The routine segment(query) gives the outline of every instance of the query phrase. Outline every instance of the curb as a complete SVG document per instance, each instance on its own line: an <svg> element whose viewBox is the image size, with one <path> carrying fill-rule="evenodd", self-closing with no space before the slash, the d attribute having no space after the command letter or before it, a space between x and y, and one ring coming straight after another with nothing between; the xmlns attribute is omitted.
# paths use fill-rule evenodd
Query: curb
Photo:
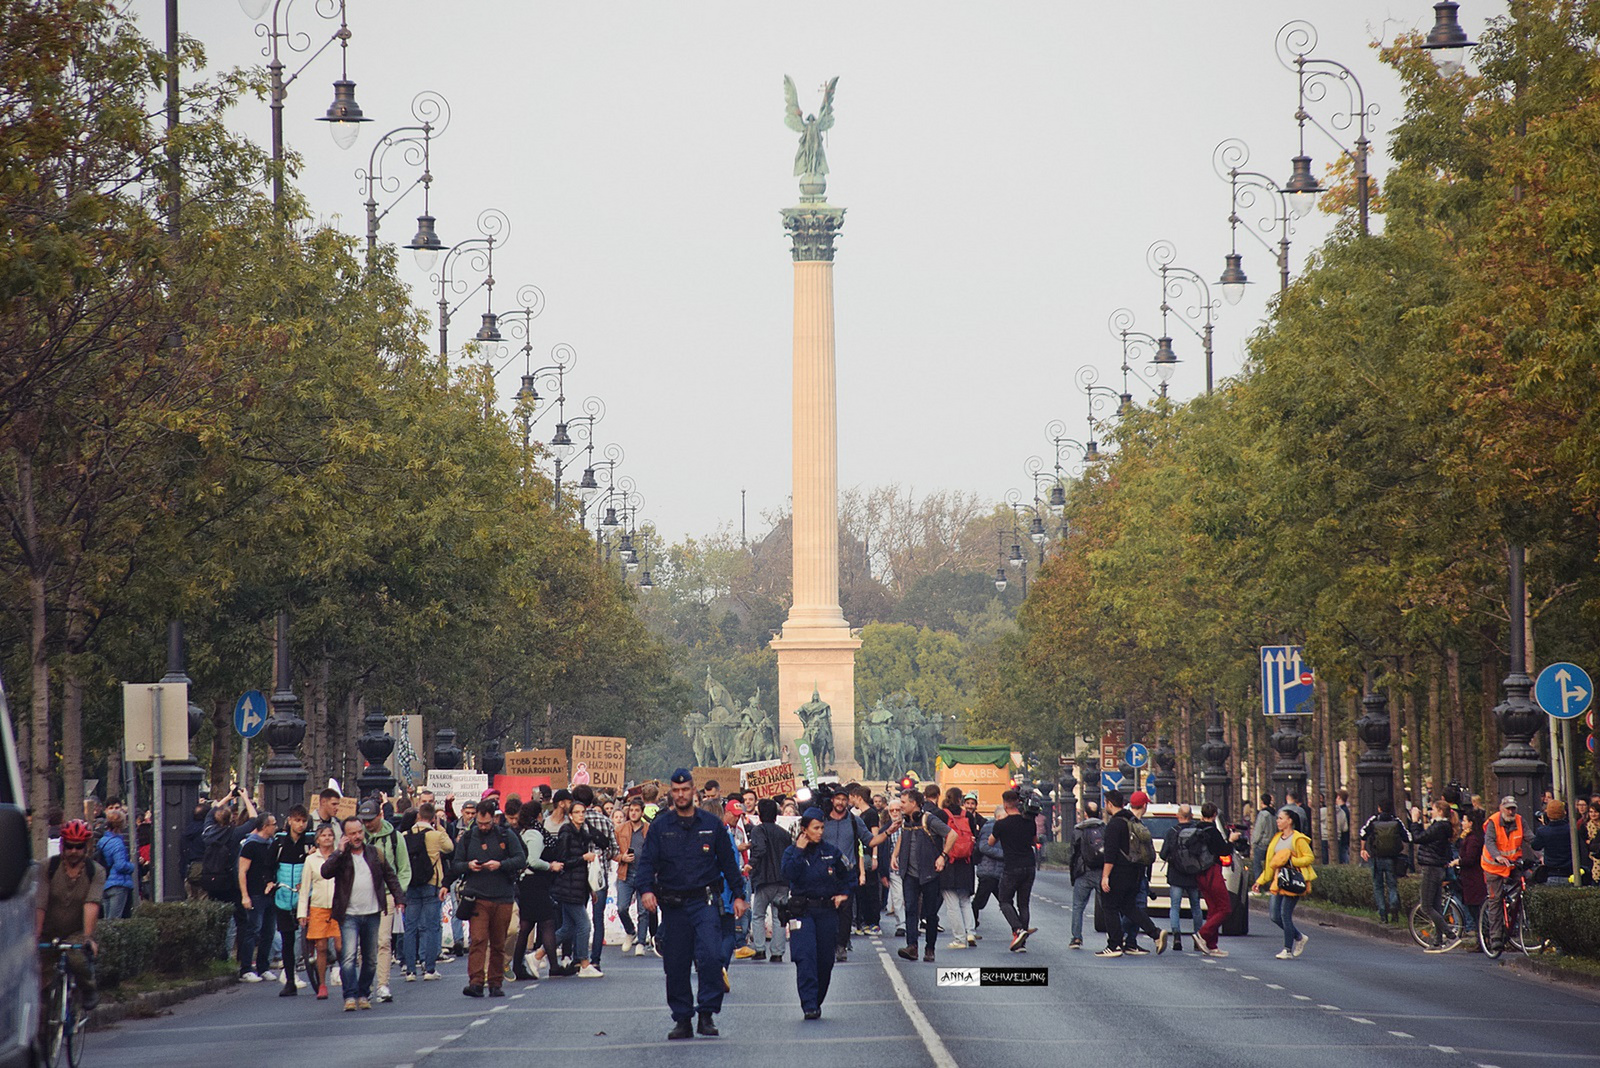
<svg viewBox="0 0 1600 1068"><path fill-rule="evenodd" d="M1567 985L1577 986L1591 991L1600 992L1600 977L1569 971L1558 966L1530 959L1525 956L1512 957L1508 955L1503 962L1505 966L1530 978L1535 977Z"/></svg>
<svg viewBox="0 0 1600 1068"><path fill-rule="evenodd" d="M142 1018L155 1015L162 1009L237 985L239 979L231 974L195 982L165 990L144 993L126 1001L102 1003L94 1012L90 1025L90 1030L100 1030L130 1018Z"/></svg>
<svg viewBox="0 0 1600 1068"><path fill-rule="evenodd" d="M1319 925L1346 930L1400 945L1415 945L1408 929L1388 926L1375 921L1335 911L1319 908L1315 904L1303 903L1296 906L1296 916L1308 916L1316 920ZM1268 901L1253 897L1250 902L1252 910L1267 914L1270 908Z"/></svg>

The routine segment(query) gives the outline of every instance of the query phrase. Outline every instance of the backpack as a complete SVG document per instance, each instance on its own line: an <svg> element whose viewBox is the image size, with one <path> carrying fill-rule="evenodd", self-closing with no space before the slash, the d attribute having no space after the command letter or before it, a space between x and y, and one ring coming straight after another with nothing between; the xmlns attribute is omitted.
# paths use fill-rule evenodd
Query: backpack
<svg viewBox="0 0 1600 1068"><path fill-rule="evenodd" d="M1392 858L1400 856L1403 850L1401 826L1398 819L1391 817L1386 819L1380 818L1373 823L1371 831L1371 846L1369 851L1372 856L1380 858Z"/></svg>
<svg viewBox="0 0 1600 1068"><path fill-rule="evenodd" d="M1156 857L1151 834L1145 825L1135 820L1129 820L1129 838L1124 860L1127 864L1143 867L1151 865Z"/></svg>
<svg viewBox="0 0 1600 1068"><path fill-rule="evenodd" d="M1082 828L1081 832L1079 856L1085 870L1097 870L1103 867L1105 860L1104 842L1105 838L1105 825L1101 823L1094 826Z"/></svg>
<svg viewBox="0 0 1600 1068"><path fill-rule="evenodd" d="M969 860L973 857L974 845L974 836L971 829L970 822L964 815L954 815L947 821L949 826L956 832L957 838L949 852L950 860Z"/></svg>
<svg viewBox="0 0 1600 1068"><path fill-rule="evenodd" d="M237 875L238 849L231 830L226 830L206 846L201 863L201 886L213 899L221 901L236 901L239 893Z"/></svg>
<svg viewBox="0 0 1600 1068"><path fill-rule="evenodd" d="M434 885L435 874L433 863L428 854L426 843L427 829L419 830L413 829L403 834L411 871L412 886Z"/></svg>
<svg viewBox="0 0 1600 1068"><path fill-rule="evenodd" d="M1206 844L1203 828L1196 826L1188 826L1179 829L1176 840L1173 863L1179 872L1188 875L1197 875L1211 867L1216 861Z"/></svg>
<svg viewBox="0 0 1600 1068"><path fill-rule="evenodd" d="M62 859L61 855L57 854L49 859L47 867L47 880L51 878L56 874ZM85 857L85 873L88 878L92 882L96 869L96 859Z"/></svg>

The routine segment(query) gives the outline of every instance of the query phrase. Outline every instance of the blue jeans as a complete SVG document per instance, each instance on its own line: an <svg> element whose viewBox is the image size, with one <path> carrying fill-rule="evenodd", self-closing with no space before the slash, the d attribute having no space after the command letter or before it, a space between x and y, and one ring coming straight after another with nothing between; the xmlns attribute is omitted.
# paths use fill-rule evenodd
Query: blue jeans
<svg viewBox="0 0 1600 1068"><path fill-rule="evenodd" d="M1131 911L1123 913L1123 930L1125 942L1128 946L1136 945L1136 935L1139 930L1137 919ZM1147 878L1140 881L1134 895L1134 899L1138 908L1138 915L1147 917L1148 911L1149 882ZM1154 933L1149 935L1154 938Z"/></svg>
<svg viewBox="0 0 1600 1068"><path fill-rule="evenodd" d="M342 991L345 998L370 998L378 961L378 933L381 913L357 915L347 914L341 922L342 949L340 962ZM357 953L360 957L359 974L357 968Z"/></svg>
<svg viewBox="0 0 1600 1068"><path fill-rule="evenodd" d="M1282 894L1272 894L1270 917L1272 922L1283 930L1285 949L1292 949L1300 934L1293 921L1293 912L1300 898Z"/></svg>
<svg viewBox="0 0 1600 1068"><path fill-rule="evenodd" d="M555 902L561 917L555 935L558 946L569 951L574 962L588 959L590 935L590 909L588 903L575 903Z"/></svg>
<svg viewBox="0 0 1600 1068"><path fill-rule="evenodd" d="M637 932L631 913L636 894L631 882L619 880L616 885L617 908L619 915L619 920L625 932L630 936L635 936Z"/></svg>
<svg viewBox="0 0 1600 1068"><path fill-rule="evenodd" d="M592 894L591 913L590 963L598 965L601 959L605 938L605 914L606 892L603 890Z"/></svg>
<svg viewBox="0 0 1600 1068"><path fill-rule="evenodd" d="M405 926L401 939L401 965L404 972L420 974L435 972L442 945L442 903L438 896L438 888L431 885L409 887L406 894Z"/></svg>
<svg viewBox="0 0 1600 1068"><path fill-rule="evenodd" d="M1098 893L1102 875L1101 871L1087 871L1073 880L1073 899L1072 932L1071 936L1074 941L1081 941L1085 911L1090 899Z"/></svg>
<svg viewBox="0 0 1600 1068"><path fill-rule="evenodd" d="M1181 887L1169 884L1170 912L1168 930L1175 935L1181 934L1181 917L1180 913L1182 900L1186 897L1191 908L1191 930L1197 934L1202 923L1201 894L1198 887Z"/></svg>
<svg viewBox="0 0 1600 1068"><path fill-rule="evenodd" d="M129 914L129 903L132 897L132 887L106 886L103 891L102 902L103 916L108 919L121 919Z"/></svg>
<svg viewBox="0 0 1600 1068"><path fill-rule="evenodd" d="M1394 858L1374 858L1372 860L1372 873L1375 905L1380 914L1398 918L1400 906Z"/></svg>
<svg viewBox="0 0 1600 1068"><path fill-rule="evenodd" d="M274 937L276 933L276 918L271 895L253 893L250 897L252 908L246 910L242 904L235 907L238 930L239 949L238 962L241 975L250 972L265 972L271 959Z"/></svg>

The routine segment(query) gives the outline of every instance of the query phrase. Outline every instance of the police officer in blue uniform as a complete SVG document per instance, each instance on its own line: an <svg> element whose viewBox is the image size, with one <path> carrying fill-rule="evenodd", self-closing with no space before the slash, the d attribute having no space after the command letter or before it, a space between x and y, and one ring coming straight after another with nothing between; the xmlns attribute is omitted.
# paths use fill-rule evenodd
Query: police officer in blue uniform
<svg viewBox="0 0 1600 1068"><path fill-rule="evenodd" d="M739 861L727 831L716 816L695 806L694 783L688 770L679 767L671 776L669 789L671 808L657 815L640 851L633 877L645 911L663 910L658 945L664 966L668 1006L675 1022L668 1039L692 1038L690 1018L698 1008L698 1033L707 1037L719 1035L712 1016L720 1012L724 992L720 924L723 885L732 888L732 910L736 919L747 910ZM692 996L690 978L691 962L698 974L698 1002Z"/></svg>
<svg viewBox="0 0 1600 1068"><path fill-rule="evenodd" d="M852 888L841 852L834 846L822 840L826 821L822 809L813 807L803 813L798 842L787 848L781 862L782 871L789 884L791 910L799 913L799 929L790 935L791 957L797 967L797 989L805 1020L818 1020L830 985L838 933L838 908L849 899Z"/></svg>

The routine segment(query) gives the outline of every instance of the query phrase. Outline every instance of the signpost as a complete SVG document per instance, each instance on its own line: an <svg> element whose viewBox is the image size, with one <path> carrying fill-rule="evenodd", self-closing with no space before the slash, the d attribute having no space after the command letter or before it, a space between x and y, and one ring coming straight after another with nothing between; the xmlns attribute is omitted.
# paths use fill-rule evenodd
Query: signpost
<svg viewBox="0 0 1600 1068"><path fill-rule="evenodd" d="M1593 681L1584 669L1569 662L1557 662L1544 667L1535 680L1534 695L1538 704L1551 718L1552 751L1558 759L1557 777L1561 794L1570 814L1574 811L1573 798L1575 793L1574 772L1571 748L1572 722L1589 711L1593 703ZM1578 825L1574 816L1569 821L1569 835L1573 858L1578 856ZM1556 721L1561 723L1560 738L1556 739Z"/></svg>
<svg viewBox="0 0 1600 1068"><path fill-rule="evenodd" d="M250 740L263 730L269 716L269 705L263 693L253 689L246 692L237 700L234 711L234 727L243 738L239 779L240 788L248 793L248 774L250 767Z"/></svg>
<svg viewBox="0 0 1600 1068"><path fill-rule="evenodd" d="M1127 742L1125 721L1119 718L1102 720L1100 759L1102 769L1116 769Z"/></svg>
<svg viewBox="0 0 1600 1068"><path fill-rule="evenodd" d="M168 757L181 761L189 758L187 710L188 706L187 683L142 684L124 682L124 758L131 763L152 761L154 810L159 816L164 798L163 761ZM156 901L161 901L164 882L164 819L158 817L154 822L152 849ZM138 775L129 777L129 854L137 858L137 831L139 807L137 797Z"/></svg>
<svg viewBox="0 0 1600 1068"><path fill-rule="evenodd" d="M1270 716L1286 716L1309 715L1313 712L1314 675L1309 666L1303 662L1303 647L1283 645L1260 647L1261 686L1264 715Z"/></svg>
<svg viewBox="0 0 1600 1068"><path fill-rule="evenodd" d="M1120 771L1101 770L1101 783L1102 797L1106 791L1121 789L1125 780Z"/></svg>
<svg viewBox="0 0 1600 1068"><path fill-rule="evenodd" d="M1141 743L1133 742L1126 749L1124 755L1127 764L1131 767L1136 769L1145 767L1149 761L1149 753L1147 747Z"/></svg>

